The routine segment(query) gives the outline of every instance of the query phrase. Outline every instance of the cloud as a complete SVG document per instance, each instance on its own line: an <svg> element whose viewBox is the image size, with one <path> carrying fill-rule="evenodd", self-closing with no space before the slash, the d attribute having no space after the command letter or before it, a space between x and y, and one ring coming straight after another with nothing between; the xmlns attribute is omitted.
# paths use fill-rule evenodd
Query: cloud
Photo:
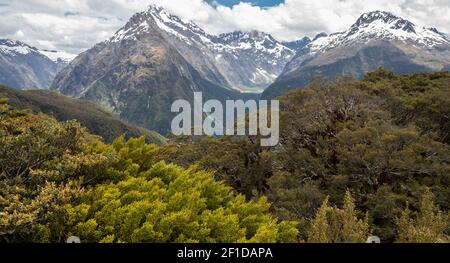
<svg viewBox="0 0 450 263"><path fill-rule="evenodd" d="M371 1L349 0L286 0L284 4L268 8L263 8L242 2L232 7L219 6L212 8L200 0L184 1L189 3L181 4L179 0L157 0L153 1L162 5L179 15L195 21L204 28L213 33L218 33L236 29L247 30L255 29L269 33L282 40L293 40L305 36L312 36L321 32L335 32L347 29L362 13L377 10L390 11L405 18L409 19L418 24L430 27L436 27L445 32L450 32L450 5L448 0L385 0Z"/></svg>
<svg viewBox="0 0 450 263"><path fill-rule="evenodd" d="M212 6L201 0L112 0L108 1L100 0L0 0L0 37L18 39L40 48L64 50L71 53L78 53L109 37L124 24L133 13L145 10L149 4L157 4L186 19L194 21L207 31L214 34L238 30L257 30L269 33L281 40L292 40L308 36L313 36L320 32L333 32L345 30L364 12L379 10L389 11L408 19L417 24L429 27L435 27L444 32L450 32L450 5L447 0L385 0L371 1L349 0L287 0L282 4L273 7L265 8L242 2L232 7L227 7L216 3Z"/></svg>

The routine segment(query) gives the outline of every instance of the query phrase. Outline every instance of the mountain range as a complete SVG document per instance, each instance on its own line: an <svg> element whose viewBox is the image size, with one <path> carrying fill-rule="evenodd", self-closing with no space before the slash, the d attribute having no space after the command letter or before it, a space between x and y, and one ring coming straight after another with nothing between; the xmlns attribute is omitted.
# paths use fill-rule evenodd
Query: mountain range
<svg viewBox="0 0 450 263"><path fill-rule="evenodd" d="M296 53L294 49L276 40L268 34L256 31L248 32L235 32L211 36L194 23L180 19L161 8L153 6L147 11L135 14L125 26L119 30L109 39L81 54L57 75L52 85L52 89L69 96L94 101L113 112L130 121L144 127L164 133L168 132L173 115L170 111L171 105L177 99L193 100L193 92L202 91L204 99L239 99L254 98L273 82ZM295 48L299 48L298 42Z"/></svg>
<svg viewBox="0 0 450 263"><path fill-rule="evenodd" d="M20 89L48 89L57 73L61 69L69 63L73 56L65 52L49 50L40 50L25 43L19 41L6 39L0 39L0 83L6 85Z"/></svg>
<svg viewBox="0 0 450 263"><path fill-rule="evenodd" d="M264 91L263 98L274 98L292 89L304 87L317 75L332 77L347 75L357 78L363 77L365 73L375 70L381 66L397 74L450 70L450 41L448 36L434 28L424 28L391 13L380 11L375 11L362 15L348 30L328 35L324 34L320 35L310 43L301 49L297 54L287 65L277 80Z"/></svg>
<svg viewBox="0 0 450 263"><path fill-rule="evenodd" d="M159 7L151 6L147 11L134 14L130 20L111 37L79 55L71 61L57 60L58 53L38 50L20 42L3 41L3 45L16 47L0 49L0 59L10 59L0 67L0 83L19 88L44 88L50 86L51 90L79 99L93 101L107 110L134 124L165 134L170 131L170 123L174 115L170 110L172 103L178 99L193 100L193 92L203 92L204 99L245 99L256 98L271 99L283 94L288 90L305 87L316 76L320 75L331 79L345 75L361 78L365 73L383 67L397 74L450 70L450 42L448 36L434 28L424 28L388 12L376 11L363 14L348 30L331 34L321 33L312 39L307 37L291 42L281 42L268 34L256 31L243 32L239 31L217 35L209 34L193 22L182 19Z"/></svg>

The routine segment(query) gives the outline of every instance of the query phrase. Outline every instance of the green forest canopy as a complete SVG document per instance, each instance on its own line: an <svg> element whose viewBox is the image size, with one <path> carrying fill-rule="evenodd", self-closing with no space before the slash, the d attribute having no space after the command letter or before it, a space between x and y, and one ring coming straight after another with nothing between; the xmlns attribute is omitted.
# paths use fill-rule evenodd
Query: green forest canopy
<svg viewBox="0 0 450 263"><path fill-rule="evenodd" d="M181 138L161 146L146 144L144 138L126 140L121 136L111 144L104 144L99 137L91 135L75 121L61 123L46 115L10 109L5 99L0 104L0 240L6 242L63 242L69 235L77 235L85 242L362 242L370 235L379 235L384 242L449 242L450 160L450 73L426 73L407 76L396 76L384 69L368 74L363 80L341 79L333 83L317 80L305 89L293 91L281 97L281 145L273 148L261 148L255 138Z"/></svg>

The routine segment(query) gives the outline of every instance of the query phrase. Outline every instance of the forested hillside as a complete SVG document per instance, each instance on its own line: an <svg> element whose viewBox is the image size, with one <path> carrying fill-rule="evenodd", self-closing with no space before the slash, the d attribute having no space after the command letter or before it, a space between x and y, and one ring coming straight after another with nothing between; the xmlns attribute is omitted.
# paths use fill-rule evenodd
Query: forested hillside
<svg viewBox="0 0 450 263"><path fill-rule="evenodd" d="M385 242L449 242L450 164L449 127L450 105L450 73L428 73L397 77L384 69L368 74L363 80L341 79L332 83L319 79L304 89L293 91L281 97L281 144L273 148L261 148L256 138L176 138L168 144L160 146L146 144L144 138L127 140L120 136L111 144L103 143L75 121L61 123L46 115L11 109L6 99L0 103L0 242L62 242L70 235L77 235L85 242L364 242L369 235L377 235Z"/></svg>
<svg viewBox="0 0 450 263"><path fill-rule="evenodd" d="M448 214L450 199L450 149L449 145L450 123L450 73L419 74L407 76L396 76L385 70L369 73L362 81L343 79L333 83L318 79L307 88L291 92L281 97L281 144L273 149L261 148L256 139L237 140L233 138L212 139L208 138L193 142L188 137L164 148L158 158L187 167L193 163L198 163L201 168L215 171L217 180L223 180L249 199L265 196L273 203L272 212L282 219L298 221L302 239L307 239L311 229L311 223L327 196L329 205L341 205L347 190L354 198L359 218L364 218L367 211L371 232L386 242L392 242L399 238L398 220L406 207L415 212L420 210L420 198L428 187L443 215ZM433 224L424 224L423 234L433 228ZM425 236L414 241L438 241ZM448 217L443 232L448 234Z"/></svg>
<svg viewBox="0 0 450 263"><path fill-rule="evenodd" d="M166 139L158 133L132 125L122 120L98 106L90 102L78 100L64 96L54 92L42 90L29 90L23 91L17 90L0 85L0 98L8 98L8 104L17 109L29 109L35 112L48 114L60 121L66 121L76 119L80 124L88 129L92 133L100 136L107 142L111 142L121 135L125 135L126 138L145 137L147 143L164 144Z"/></svg>
<svg viewBox="0 0 450 263"><path fill-rule="evenodd" d="M160 149L155 145L146 144L144 138L125 140L122 136L110 145L102 143L99 138L91 135L75 121L61 123L43 114L35 115L25 111L13 110L2 99L0 106L0 242L64 242L68 236L77 235L85 242L293 242L297 240L296 223L285 221L281 222L268 212L270 206L265 197L251 202L246 201L244 196L235 194L230 187L215 181L212 173L202 171L194 166L187 169L156 160Z"/></svg>

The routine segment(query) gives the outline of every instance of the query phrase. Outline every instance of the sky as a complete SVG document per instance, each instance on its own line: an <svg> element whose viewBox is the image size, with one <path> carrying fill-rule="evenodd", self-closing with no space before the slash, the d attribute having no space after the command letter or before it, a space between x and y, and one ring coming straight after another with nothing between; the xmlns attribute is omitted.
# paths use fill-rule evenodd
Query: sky
<svg viewBox="0 0 450 263"><path fill-rule="evenodd" d="M284 1L284 0L258 0L254 1L245 1L261 7L269 7L278 5L285 2ZM209 4L215 5L220 4L226 6L231 7L235 5L240 3L242 1L236 0L207 0L206 2L211 3Z"/></svg>
<svg viewBox="0 0 450 263"><path fill-rule="evenodd" d="M353 24L362 13L377 10L389 11L420 25L428 27L434 27L446 33L450 33L450 0L340 0L287 0L283 1L269 0L241 1L229 0L69 0L0 0L0 38L6 38L20 40L41 49L62 50L73 54L77 54L110 37L127 22L134 13L146 10L150 4L156 4L185 19L194 21L209 33L216 34L238 30L257 30L272 34L276 38L283 41L289 41L299 39L305 36L312 37L321 32L331 33L345 30Z"/></svg>

